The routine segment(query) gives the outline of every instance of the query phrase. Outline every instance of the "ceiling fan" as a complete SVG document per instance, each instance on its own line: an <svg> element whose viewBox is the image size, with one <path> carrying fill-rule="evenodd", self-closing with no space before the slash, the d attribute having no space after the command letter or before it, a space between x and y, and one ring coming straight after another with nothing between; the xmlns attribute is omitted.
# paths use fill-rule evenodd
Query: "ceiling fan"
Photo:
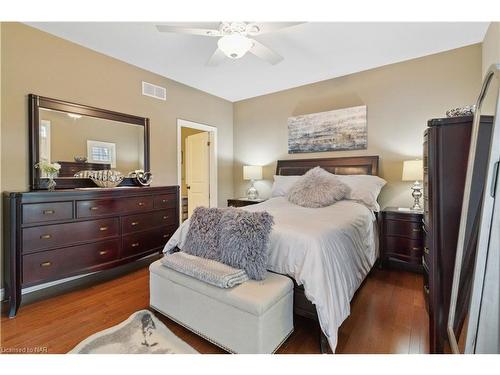
<svg viewBox="0 0 500 375"><path fill-rule="evenodd" d="M273 65L282 61L283 57L252 37L300 24L303 22L277 22L265 23L243 22L221 22L218 29L194 28L187 28L175 26L163 25L156 25L158 31L163 32L179 33L220 38L217 43L218 47L206 64L209 66L215 66L221 63L227 57L231 59L239 59L249 52Z"/></svg>

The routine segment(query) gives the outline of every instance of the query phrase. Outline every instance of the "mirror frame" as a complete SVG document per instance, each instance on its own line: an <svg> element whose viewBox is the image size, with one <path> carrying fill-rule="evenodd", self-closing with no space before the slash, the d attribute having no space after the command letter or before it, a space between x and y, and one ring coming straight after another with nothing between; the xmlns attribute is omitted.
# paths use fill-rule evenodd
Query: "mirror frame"
<svg viewBox="0 0 500 375"><path fill-rule="evenodd" d="M121 122L141 126L144 128L144 171L150 171L150 153L149 146L150 142L149 129L149 118L140 117L84 105L51 98L40 96L33 94L29 94L29 134L30 190L43 190L47 189L48 178L41 178L39 170L34 167L39 161L39 127L40 109L49 109L64 112L73 113L85 116ZM89 178L55 178L57 185L57 189L68 189L92 187L96 187L95 183ZM134 180L125 178L119 186L135 186Z"/></svg>
<svg viewBox="0 0 500 375"><path fill-rule="evenodd" d="M495 198L496 178L498 174L498 167L500 152L494 146L500 142L500 130L495 128L499 125L498 117L500 113L500 89L496 94L494 121L492 125L491 144L488 157L488 162L485 180L481 182L483 194L478 215L479 223L475 262L472 277L471 296L467 307L469 312L467 326L463 325L462 330L466 330L464 354L471 354L476 352L476 336L478 331L481 308L481 303L474 303L474 301L482 301L486 265L490 244L489 244L492 228L492 221ZM476 103L468 161L457 246L449 311L447 323L448 338L452 352L460 355L459 342L459 337L456 337L454 329L461 275L464 251L466 244L466 232L468 228L469 207L470 203L479 130L481 119L481 112L483 101L493 80L500 80L500 64L493 64L489 69L484 79L479 96Z"/></svg>

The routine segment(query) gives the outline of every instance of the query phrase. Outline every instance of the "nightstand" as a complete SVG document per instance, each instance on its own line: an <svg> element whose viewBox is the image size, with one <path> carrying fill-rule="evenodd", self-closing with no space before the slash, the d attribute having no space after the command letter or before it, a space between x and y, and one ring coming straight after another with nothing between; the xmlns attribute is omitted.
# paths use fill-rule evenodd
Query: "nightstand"
<svg viewBox="0 0 500 375"><path fill-rule="evenodd" d="M238 198L228 199L227 202L228 207L241 207L256 204L261 203L265 201L265 199L250 199L243 197L242 198Z"/></svg>
<svg viewBox="0 0 500 375"><path fill-rule="evenodd" d="M396 265L414 271L422 272L422 259L424 243L424 236L422 219L423 215L423 211L400 210L394 207L388 207L381 211L380 220L380 257L383 266L388 265Z"/></svg>

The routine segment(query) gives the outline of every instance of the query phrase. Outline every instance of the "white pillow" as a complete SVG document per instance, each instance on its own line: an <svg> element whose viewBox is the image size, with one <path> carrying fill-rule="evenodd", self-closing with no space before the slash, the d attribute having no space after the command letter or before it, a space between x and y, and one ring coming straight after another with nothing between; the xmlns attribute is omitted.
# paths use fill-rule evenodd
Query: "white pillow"
<svg viewBox="0 0 500 375"><path fill-rule="evenodd" d="M271 193L271 197L275 197L286 196L288 192L291 188L302 176L288 176L274 175L274 181Z"/></svg>
<svg viewBox="0 0 500 375"><path fill-rule="evenodd" d="M370 209L377 212L381 209L377 201L378 196L382 188L386 183L386 181L378 176L368 175L334 175L342 182L347 185L350 189L345 198L345 199L356 200L366 205Z"/></svg>

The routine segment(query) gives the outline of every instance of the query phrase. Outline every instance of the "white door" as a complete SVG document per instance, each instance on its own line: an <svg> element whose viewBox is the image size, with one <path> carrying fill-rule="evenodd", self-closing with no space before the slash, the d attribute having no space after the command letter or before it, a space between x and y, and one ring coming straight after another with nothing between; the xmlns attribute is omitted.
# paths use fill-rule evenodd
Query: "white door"
<svg viewBox="0 0 500 375"><path fill-rule="evenodd" d="M193 135L186 137L186 182L188 194L188 217L190 217L195 208L200 206L209 207L210 201L209 190L210 192L210 175L209 132L203 132L198 134Z"/></svg>

